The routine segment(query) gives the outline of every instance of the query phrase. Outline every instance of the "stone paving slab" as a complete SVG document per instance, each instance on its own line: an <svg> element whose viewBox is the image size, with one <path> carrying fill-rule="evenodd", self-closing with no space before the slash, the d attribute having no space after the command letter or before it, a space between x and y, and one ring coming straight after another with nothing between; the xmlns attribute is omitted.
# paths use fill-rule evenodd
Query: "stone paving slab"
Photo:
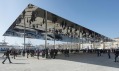
<svg viewBox="0 0 119 71"><path fill-rule="evenodd" d="M114 55L112 54L111 56L113 57L110 59L108 59L107 54L103 54L101 57L97 57L96 54L70 54L70 57L65 57L64 55L60 55L55 58L57 59L47 59L40 57L39 61L36 57L31 57L33 58L29 57L29 58L19 56L15 59L11 58L11 61L14 63L10 64L9 64L8 60L4 63L6 64L2 64L3 58L2 59L2 54L0 54L0 71L119 71L119 62L116 62L115 64L114 59ZM118 59L119 61L119 58Z"/></svg>

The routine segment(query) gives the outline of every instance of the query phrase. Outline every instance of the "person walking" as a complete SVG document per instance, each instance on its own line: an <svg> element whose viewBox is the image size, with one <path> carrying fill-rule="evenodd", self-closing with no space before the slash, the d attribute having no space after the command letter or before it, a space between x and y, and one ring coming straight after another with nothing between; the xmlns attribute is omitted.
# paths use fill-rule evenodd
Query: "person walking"
<svg viewBox="0 0 119 71"><path fill-rule="evenodd" d="M6 56L6 57L2 63L4 64L4 62L8 59L10 64L11 63L12 63L9 56L10 54L10 50L8 49L5 54Z"/></svg>
<svg viewBox="0 0 119 71"><path fill-rule="evenodd" d="M25 56L25 48L22 53L23 57Z"/></svg>
<svg viewBox="0 0 119 71"><path fill-rule="evenodd" d="M13 56L14 60L17 55L16 50L14 48L12 51Z"/></svg>
<svg viewBox="0 0 119 71"><path fill-rule="evenodd" d="M110 52L111 54L110 48L108 51L108 56L109 60L111 57Z"/></svg>
<svg viewBox="0 0 119 71"><path fill-rule="evenodd" d="M27 52L27 59L29 57L30 51L28 48L26 52Z"/></svg>
<svg viewBox="0 0 119 71"><path fill-rule="evenodd" d="M37 59L39 59L40 54L40 50L38 48L37 53Z"/></svg>
<svg viewBox="0 0 119 71"><path fill-rule="evenodd" d="M117 62L117 59L119 55L119 49L115 50L115 61L113 62Z"/></svg>

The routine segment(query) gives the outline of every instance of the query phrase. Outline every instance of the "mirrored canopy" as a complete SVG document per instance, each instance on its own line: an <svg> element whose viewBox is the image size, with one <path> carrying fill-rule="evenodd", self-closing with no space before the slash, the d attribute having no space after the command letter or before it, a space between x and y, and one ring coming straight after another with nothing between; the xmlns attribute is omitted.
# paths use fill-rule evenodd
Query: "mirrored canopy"
<svg viewBox="0 0 119 71"><path fill-rule="evenodd" d="M24 37L24 34L26 38L41 39L45 39L46 29L47 29L47 38L49 40L55 40L53 39L60 41L70 42L73 41L71 42L87 41L93 42L94 41L104 41L109 40L107 41L111 40L111 39L102 35L91 30L77 24L67 20L52 13L38 7L31 4L29 4L18 17L8 29L4 34L4 36L22 37ZM45 21L47 20L47 28L46 27L46 23ZM46 20L46 15L47 17L47 18ZM46 14L47 11L47 15Z"/></svg>

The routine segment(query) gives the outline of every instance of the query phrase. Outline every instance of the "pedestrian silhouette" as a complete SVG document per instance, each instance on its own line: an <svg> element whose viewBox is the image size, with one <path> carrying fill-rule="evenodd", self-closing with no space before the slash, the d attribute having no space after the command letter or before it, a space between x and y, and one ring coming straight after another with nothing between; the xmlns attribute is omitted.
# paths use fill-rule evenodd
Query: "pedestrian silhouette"
<svg viewBox="0 0 119 71"><path fill-rule="evenodd" d="M111 54L110 48L108 51L108 56L109 60L111 57L110 52Z"/></svg>
<svg viewBox="0 0 119 71"><path fill-rule="evenodd" d="M117 62L117 59L119 55L119 49L118 49L116 50L115 51L115 62Z"/></svg>
<svg viewBox="0 0 119 71"><path fill-rule="evenodd" d="M10 50L8 49L5 54L6 57L2 63L4 64L4 62L8 59L10 64L11 63L12 63L9 56L10 52Z"/></svg>

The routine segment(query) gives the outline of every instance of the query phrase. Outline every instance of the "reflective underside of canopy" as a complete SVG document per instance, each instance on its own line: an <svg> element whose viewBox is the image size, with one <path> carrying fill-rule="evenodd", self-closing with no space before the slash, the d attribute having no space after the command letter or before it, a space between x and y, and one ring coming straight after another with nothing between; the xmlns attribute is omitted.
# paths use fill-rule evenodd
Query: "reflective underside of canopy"
<svg viewBox="0 0 119 71"><path fill-rule="evenodd" d="M79 42L79 40L85 40L87 39L91 41L98 39L101 40L103 38L104 38L106 37L93 31L79 25L67 20L56 15L47 11L47 40L55 40L53 39L60 41L69 42L73 41L74 42ZM44 10L38 7L31 4L29 4L25 9L18 17L8 29L4 34L4 36L22 37L24 37L24 29L25 31L25 36L26 38L41 39L45 39L46 28L45 17L46 10ZM86 39L81 39L84 38Z"/></svg>

